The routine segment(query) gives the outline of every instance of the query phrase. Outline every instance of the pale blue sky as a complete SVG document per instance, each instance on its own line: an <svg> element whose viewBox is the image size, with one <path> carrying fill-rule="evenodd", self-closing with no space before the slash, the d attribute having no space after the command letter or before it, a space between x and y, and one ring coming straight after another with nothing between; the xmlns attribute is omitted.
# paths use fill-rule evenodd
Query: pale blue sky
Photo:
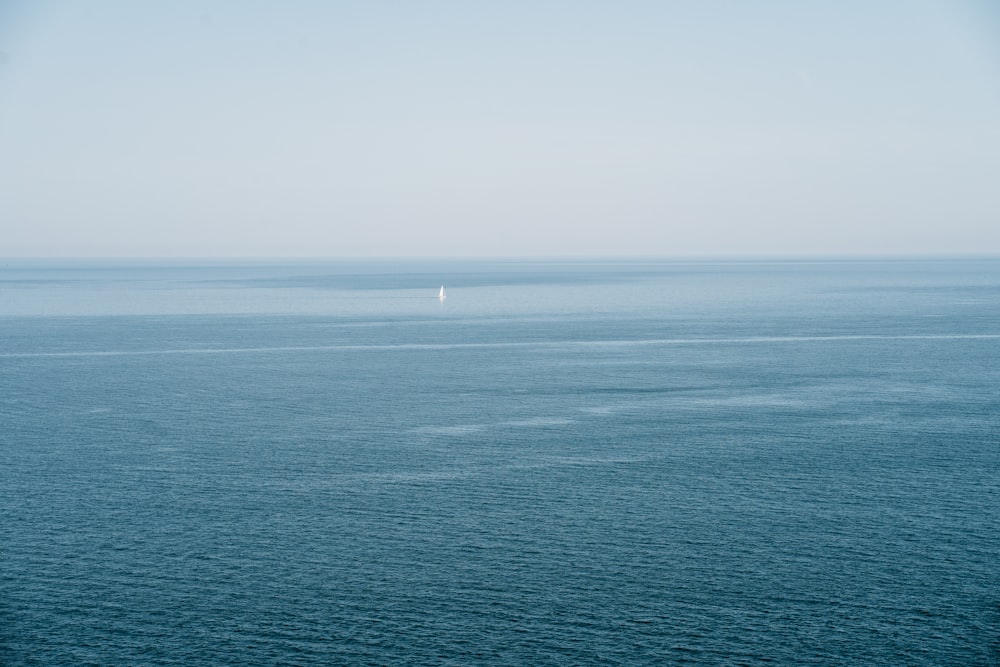
<svg viewBox="0 0 1000 667"><path fill-rule="evenodd" d="M0 2L0 256L373 256L1000 253L1000 10L987 0L906 0L818 2L474 2Z"/></svg>

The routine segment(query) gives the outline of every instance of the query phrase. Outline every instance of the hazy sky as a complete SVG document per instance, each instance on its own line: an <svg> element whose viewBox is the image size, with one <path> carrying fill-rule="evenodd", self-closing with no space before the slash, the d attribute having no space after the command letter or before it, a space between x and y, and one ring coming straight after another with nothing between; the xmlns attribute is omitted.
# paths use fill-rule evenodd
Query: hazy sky
<svg viewBox="0 0 1000 667"><path fill-rule="evenodd" d="M717 255L723 254L1000 253L1000 7L990 0L657 1L251 2L0 2L0 256Z"/></svg>

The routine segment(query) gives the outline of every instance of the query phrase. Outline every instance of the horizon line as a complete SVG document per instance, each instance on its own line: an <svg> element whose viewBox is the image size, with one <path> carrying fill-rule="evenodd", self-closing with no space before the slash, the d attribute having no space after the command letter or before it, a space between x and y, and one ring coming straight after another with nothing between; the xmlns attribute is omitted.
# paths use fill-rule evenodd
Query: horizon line
<svg viewBox="0 0 1000 667"><path fill-rule="evenodd" d="M377 261L435 262L440 261L597 262L601 261L630 262L670 261L675 262L754 261L787 262L813 261L817 262L860 261L973 260L1000 259L1000 252L945 252L939 253L917 252L864 252L860 253L755 253L619 254L526 255L510 254L484 255L295 255L214 255L146 254L124 255L32 255L0 256L1 263L42 262L171 262L220 262L224 263L243 262L344 262Z"/></svg>

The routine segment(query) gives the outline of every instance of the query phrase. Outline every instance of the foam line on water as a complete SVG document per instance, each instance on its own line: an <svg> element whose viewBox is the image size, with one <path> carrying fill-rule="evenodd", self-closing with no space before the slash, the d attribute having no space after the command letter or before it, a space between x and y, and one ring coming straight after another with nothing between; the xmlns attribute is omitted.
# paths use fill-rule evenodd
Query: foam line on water
<svg viewBox="0 0 1000 667"><path fill-rule="evenodd" d="M439 351L465 349L585 347L699 345L767 344L879 340L919 341L924 340L1000 340L1000 334L916 334L910 335L847 334L843 335L801 336L761 336L751 337L596 340L586 341L574 340L437 344L410 343L378 345L347 344L341 345L244 347L238 348L184 348L149 350L62 351L42 352L16 352L0 353L0 358L116 357L124 356L243 354L297 352L409 350Z"/></svg>

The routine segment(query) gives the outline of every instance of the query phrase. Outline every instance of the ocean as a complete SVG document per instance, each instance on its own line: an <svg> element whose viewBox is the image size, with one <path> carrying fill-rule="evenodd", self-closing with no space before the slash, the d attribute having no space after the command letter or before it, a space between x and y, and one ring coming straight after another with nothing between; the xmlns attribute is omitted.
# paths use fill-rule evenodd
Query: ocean
<svg viewBox="0 0 1000 667"><path fill-rule="evenodd" d="M238 262L6 260L0 271L0 665L1000 665L1000 259L807 260L795 261L422 261Z"/></svg>

